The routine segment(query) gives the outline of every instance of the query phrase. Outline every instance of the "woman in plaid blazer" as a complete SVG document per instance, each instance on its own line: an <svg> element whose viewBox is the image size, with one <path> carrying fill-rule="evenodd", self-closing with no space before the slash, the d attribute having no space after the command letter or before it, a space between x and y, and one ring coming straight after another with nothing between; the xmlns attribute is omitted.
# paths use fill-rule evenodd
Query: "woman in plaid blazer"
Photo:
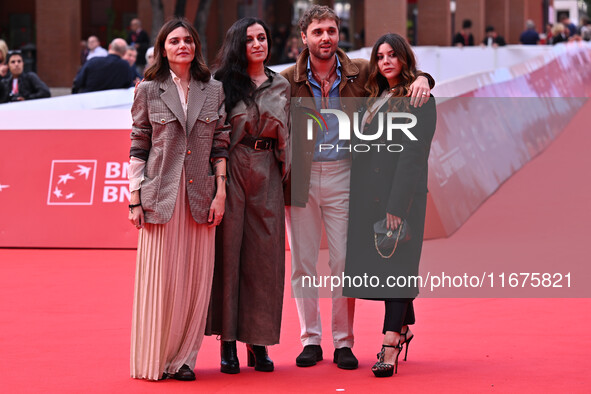
<svg viewBox="0 0 591 394"><path fill-rule="evenodd" d="M224 216L227 148L229 144L229 127L226 123L223 88L220 83L210 79L210 73L203 60L199 38L191 24L184 19L175 19L166 23L159 32L155 45L155 64L146 71L145 80L137 86L133 105L129 176L131 193L129 219L139 230L137 262L132 325L131 356L131 377L156 380L168 377L180 380L193 380L196 357L203 338L213 276L215 228Z"/></svg>

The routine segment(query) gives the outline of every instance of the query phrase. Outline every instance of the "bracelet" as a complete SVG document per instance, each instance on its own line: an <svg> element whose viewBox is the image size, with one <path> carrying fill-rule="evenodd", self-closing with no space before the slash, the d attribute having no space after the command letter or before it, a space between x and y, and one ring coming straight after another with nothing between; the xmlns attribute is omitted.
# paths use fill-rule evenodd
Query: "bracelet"
<svg viewBox="0 0 591 394"><path fill-rule="evenodd" d="M215 175L216 178L220 178L224 181L222 182L226 182L227 178L226 175Z"/></svg>
<svg viewBox="0 0 591 394"><path fill-rule="evenodd" d="M143 204L139 203L137 204L129 204L128 206L131 214L132 212L133 214L133 208L138 207L139 207Z"/></svg>

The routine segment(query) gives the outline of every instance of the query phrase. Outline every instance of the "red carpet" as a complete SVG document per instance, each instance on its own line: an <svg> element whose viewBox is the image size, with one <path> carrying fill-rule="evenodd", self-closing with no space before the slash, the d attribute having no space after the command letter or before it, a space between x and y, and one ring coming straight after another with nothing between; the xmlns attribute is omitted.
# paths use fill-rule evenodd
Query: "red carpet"
<svg viewBox="0 0 591 394"><path fill-rule="evenodd" d="M300 350L298 321L294 303L286 291L281 345L269 349L277 370L273 373L260 373L246 367L245 350L241 348L242 373L232 376L219 373L219 346L215 338L206 338L198 359L196 382L147 382L129 379L129 342L135 251L121 250L34 250L0 249L0 393L101 393L238 392L388 392L396 390L402 393L426 392L590 392L591 304L589 292L582 299L451 299L420 299L416 302L417 324L413 329L416 336L407 362L401 362L398 375L388 379L375 379L370 371L381 342L382 304L363 300L357 303L355 352L360 361L360 369L353 371L338 370L332 362L328 300L323 300L325 360L313 368L296 368L294 360ZM499 270L514 266L523 270L526 265L560 271L566 262L588 265L590 256L591 186L588 170L591 166L589 122L591 107L588 103L561 136L544 152L502 186L457 233L448 239L425 242L422 266L431 270L455 261L467 267L477 263L499 263ZM589 283L583 271L573 282Z"/></svg>

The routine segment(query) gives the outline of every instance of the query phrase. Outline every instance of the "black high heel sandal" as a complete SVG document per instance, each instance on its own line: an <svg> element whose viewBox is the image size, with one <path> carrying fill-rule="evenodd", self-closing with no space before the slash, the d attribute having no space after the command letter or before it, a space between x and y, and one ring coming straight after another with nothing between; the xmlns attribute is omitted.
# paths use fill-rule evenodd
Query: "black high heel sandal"
<svg viewBox="0 0 591 394"><path fill-rule="evenodd" d="M396 345L387 345L383 344L380 353L377 354L378 362L376 362L372 368L372 371L376 377L391 377L395 372L397 375L398 357L402 351L402 346L400 342ZM385 352L385 348L391 348L400 349L396 355L395 362L394 364L385 363L384 360Z"/></svg>
<svg viewBox="0 0 591 394"><path fill-rule="evenodd" d="M404 333L400 333L401 337L405 337L403 341L402 339L400 343L402 347L405 343L406 345L405 353L404 360L405 361L407 361L407 356L409 345L413 338L414 338L414 334L412 334L412 336L408 338L407 337L408 331L409 331L407 327L407 331Z"/></svg>
<svg viewBox="0 0 591 394"><path fill-rule="evenodd" d="M240 368L239 361L237 355L236 341L221 341L221 347L220 351L221 355L220 371L223 373L232 374L237 374L240 372Z"/></svg>
<svg viewBox="0 0 591 394"><path fill-rule="evenodd" d="M268 356L267 347L259 345L252 345L246 344L248 359L248 367L254 367L255 371L270 372L274 371L274 365L272 360Z"/></svg>

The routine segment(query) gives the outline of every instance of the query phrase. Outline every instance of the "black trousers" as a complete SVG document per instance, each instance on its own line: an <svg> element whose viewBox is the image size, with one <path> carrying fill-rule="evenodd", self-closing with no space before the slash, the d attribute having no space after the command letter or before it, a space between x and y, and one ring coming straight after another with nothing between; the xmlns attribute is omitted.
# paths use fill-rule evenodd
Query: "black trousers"
<svg viewBox="0 0 591 394"><path fill-rule="evenodd" d="M385 301L385 313L383 331L383 335L387 331L391 331L399 333L404 325L410 325L415 323L415 319L413 303L413 299L389 299Z"/></svg>

